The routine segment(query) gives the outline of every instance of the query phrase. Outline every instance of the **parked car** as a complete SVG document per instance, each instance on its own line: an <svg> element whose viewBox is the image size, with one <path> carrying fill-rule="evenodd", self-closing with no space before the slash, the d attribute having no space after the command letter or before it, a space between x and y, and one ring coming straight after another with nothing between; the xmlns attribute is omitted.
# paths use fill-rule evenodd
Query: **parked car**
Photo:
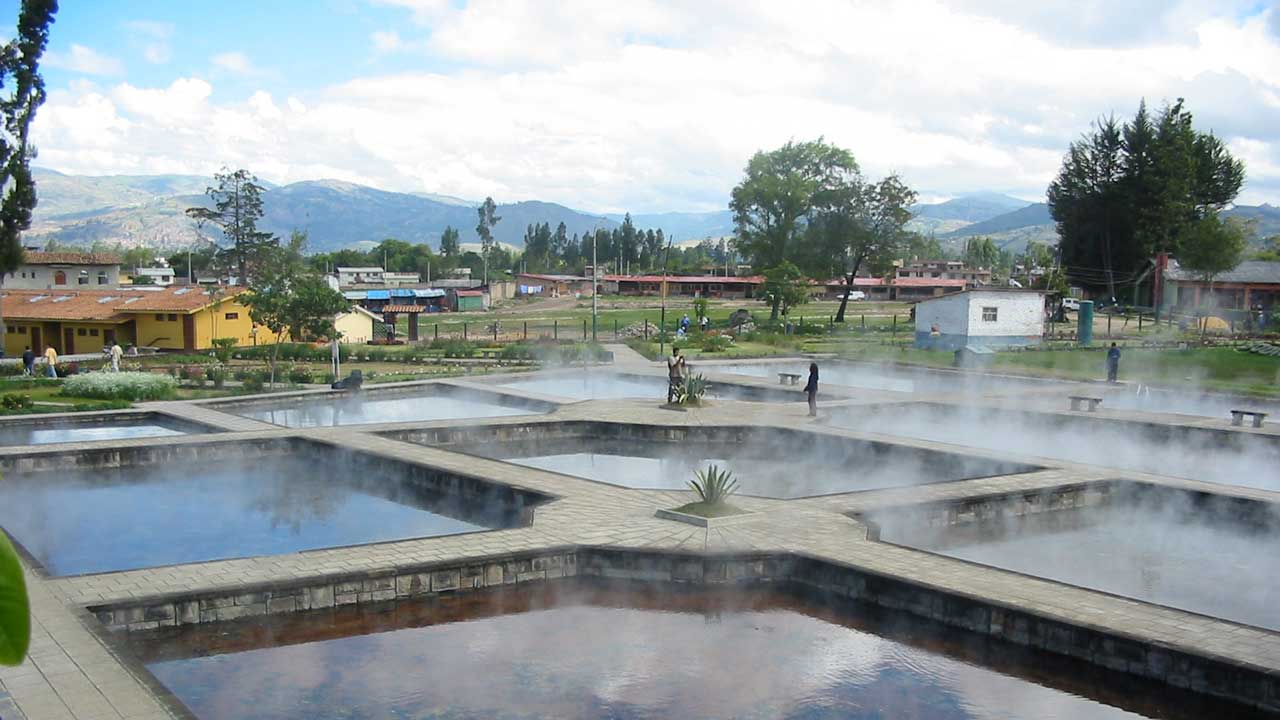
<svg viewBox="0 0 1280 720"><path fill-rule="evenodd" d="M1067 310L1074 311L1078 311L1080 307L1080 301L1076 298L1067 297L1062 299L1062 307Z"/></svg>

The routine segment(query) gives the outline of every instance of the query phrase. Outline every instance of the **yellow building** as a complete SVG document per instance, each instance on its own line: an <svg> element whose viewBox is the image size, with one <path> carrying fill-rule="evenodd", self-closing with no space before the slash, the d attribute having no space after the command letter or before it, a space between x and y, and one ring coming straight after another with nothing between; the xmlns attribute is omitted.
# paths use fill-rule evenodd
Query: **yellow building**
<svg viewBox="0 0 1280 720"><path fill-rule="evenodd" d="M357 305L353 305L350 311L339 313L334 320L335 327L339 333L340 342L344 344L366 344L374 338L375 322L382 323L381 317Z"/></svg>
<svg viewBox="0 0 1280 720"><path fill-rule="evenodd" d="M274 342L274 335L250 319L248 309L236 299L246 290L239 288L172 286L111 290L6 290L0 298L0 306L8 331L5 336L5 352L9 356L19 355L28 346L38 353L51 344L60 354L95 353L114 343L170 350L209 350L213 338L235 338L240 347Z"/></svg>

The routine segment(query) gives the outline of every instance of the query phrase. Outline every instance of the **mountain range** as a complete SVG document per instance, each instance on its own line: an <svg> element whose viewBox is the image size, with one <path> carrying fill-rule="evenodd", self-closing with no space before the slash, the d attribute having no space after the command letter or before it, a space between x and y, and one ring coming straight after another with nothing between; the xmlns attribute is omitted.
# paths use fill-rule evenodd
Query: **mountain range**
<svg viewBox="0 0 1280 720"><path fill-rule="evenodd" d="M211 179L203 176L162 175L76 176L36 167L38 204L31 229L24 234L24 243L40 247L52 240L61 245L88 246L98 241L128 246L145 245L163 249L190 246L201 234L183 212L189 207L209 204L204 192ZM479 242L475 231L477 202L443 194L391 192L343 181L319 180L280 185L263 183L264 216L259 228L285 236L295 229L308 231L310 250L321 251L367 246L389 237L438 245L440 235L448 225L459 230L463 244ZM960 247L968 236L990 236L1001 246L1018 252L1030 241L1056 243L1056 232L1046 205L983 191L942 202L915 205L909 229L935 236L947 246ZM532 200L498 205L495 238L501 243L520 248L527 225L546 222L554 228L563 221L570 235L619 227L624 215L587 213L553 203ZM680 244L732 235L734 226L731 211L675 212L631 215L639 229L661 229ZM1261 238L1280 233L1280 208L1265 205L1237 207L1227 212L1254 221Z"/></svg>

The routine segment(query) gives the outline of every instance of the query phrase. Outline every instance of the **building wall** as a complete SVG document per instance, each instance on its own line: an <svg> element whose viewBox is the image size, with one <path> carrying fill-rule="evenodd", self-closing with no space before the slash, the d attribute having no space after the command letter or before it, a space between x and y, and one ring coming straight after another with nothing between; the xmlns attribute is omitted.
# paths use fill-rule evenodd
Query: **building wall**
<svg viewBox="0 0 1280 720"><path fill-rule="evenodd" d="M101 289L114 288L119 285L119 265L80 265L59 267L43 265L22 265L14 273L4 278L4 287L14 289ZM63 285L55 285L55 274L60 271L65 273L67 282ZM81 285L78 281L79 274L82 270L88 273L88 284ZM97 281L99 272L105 273L106 282L101 284Z"/></svg>
<svg viewBox="0 0 1280 720"><path fill-rule="evenodd" d="M953 350L969 345L1000 346L1026 345L1040 342L1044 329L1043 297L1040 293L1000 292L969 292L942 297L916 306L916 346L924 349ZM983 310L992 306L997 310L995 322L983 320ZM940 334L934 336L932 329L936 325Z"/></svg>
<svg viewBox="0 0 1280 720"><path fill-rule="evenodd" d="M916 329L917 337L930 335L932 327L936 325L941 334L964 336L968 334L969 312L966 294L958 294L933 300L916 305Z"/></svg>
<svg viewBox="0 0 1280 720"><path fill-rule="evenodd" d="M344 344L364 344L373 338L374 322L371 317L360 312L341 313L335 320L335 326L341 334L340 342Z"/></svg>
<svg viewBox="0 0 1280 720"><path fill-rule="evenodd" d="M184 348L183 320L184 312L170 313L139 312L130 314L135 319L136 325L135 337L139 346L153 347L179 350Z"/></svg>
<svg viewBox="0 0 1280 720"><path fill-rule="evenodd" d="M249 346L275 343L275 335L266 328L258 326L255 335L254 330L255 325L250 317L249 308L233 298L224 300L215 306L207 307L195 312L194 326L196 335L195 345L197 349L211 349L213 338L236 338L238 346Z"/></svg>
<svg viewBox="0 0 1280 720"><path fill-rule="evenodd" d="M1004 338L1017 337L1040 338L1044 331L1044 302L1042 294L1028 292L1009 292L991 293L975 292L968 294L968 336L973 337L993 337ZM984 307L996 307L997 318L994 323L982 320Z"/></svg>

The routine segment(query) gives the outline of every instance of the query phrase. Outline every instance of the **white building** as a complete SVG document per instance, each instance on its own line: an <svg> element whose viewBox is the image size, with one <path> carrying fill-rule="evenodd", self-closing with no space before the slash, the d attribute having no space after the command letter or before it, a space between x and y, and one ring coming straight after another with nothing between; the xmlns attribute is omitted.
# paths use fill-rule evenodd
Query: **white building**
<svg viewBox="0 0 1280 720"><path fill-rule="evenodd" d="M138 268L133 274L134 284L148 284L159 286L169 286L174 283L175 271L166 265L154 267L144 267ZM145 280L139 282L139 278L150 278L149 283Z"/></svg>
<svg viewBox="0 0 1280 720"><path fill-rule="evenodd" d="M339 284L343 287L359 284L384 284L384 269L380 267L336 267Z"/></svg>
<svg viewBox="0 0 1280 720"><path fill-rule="evenodd" d="M954 350L968 346L1003 346L1036 344L1042 341L1045 325L1044 292L1036 290L982 288L955 293L919 302L915 306L916 346L925 349Z"/></svg>
<svg viewBox="0 0 1280 720"><path fill-rule="evenodd" d="M23 264L4 279L3 287L11 289L113 289L118 287L120 279L120 257L107 253L79 252L46 252L26 250Z"/></svg>

